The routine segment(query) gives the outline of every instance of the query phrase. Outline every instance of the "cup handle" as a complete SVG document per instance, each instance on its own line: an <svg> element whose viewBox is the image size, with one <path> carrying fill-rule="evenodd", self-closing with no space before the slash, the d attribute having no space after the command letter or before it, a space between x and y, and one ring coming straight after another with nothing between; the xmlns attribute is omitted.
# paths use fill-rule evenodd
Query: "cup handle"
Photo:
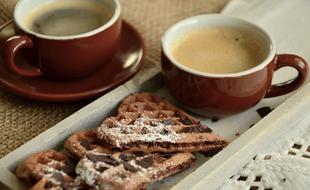
<svg viewBox="0 0 310 190"><path fill-rule="evenodd" d="M302 58L296 55L286 54L279 54L281 55L277 55L277 58L276 63L274 69L276 71L284 67L291 67L295 68L298 72L298 76L295 78L282 83L272 85L265 97L266 98L270 97L274 97L286 94L291 92L299 88L305 81L307 77L309 68L307 62Z"/></svg>
<svg viewBox="0 0 310 190"><path fill-rule="evenodd" d="M43 74L41 70L37 67L33 66L28 66L31 68L27 69L18 67L15 63L15 56L18 51L22 48L25 47L29 48L33 48L33 42L31 38L26 35L20 35L12 37L5 42L2 49L2 52L5 66L12 72L25 77L35 77L42 76Z"/></svg>

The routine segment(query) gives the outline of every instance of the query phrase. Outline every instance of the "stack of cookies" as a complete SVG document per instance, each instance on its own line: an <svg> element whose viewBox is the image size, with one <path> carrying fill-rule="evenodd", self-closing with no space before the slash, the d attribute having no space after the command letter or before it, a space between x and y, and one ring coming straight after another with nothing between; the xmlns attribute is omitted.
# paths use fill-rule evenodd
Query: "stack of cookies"
<svg viewBox="0 0 310 190"><path fill-rule="evenodd" d="M26 161L17 168L16 175L33 185L32 190L47 189L71 189L73 190L82 189L111 190L118 189L134 190L139 189L145 189L150 184L190 167L195 162L195 157L192 153L197 151L208 152L214 152L219 151L227 145L226 141L220 137L212 133L211 129L204 125L183 111L173 106L161 98L148 93L138 93L125 98L119 107L117 116L106 118L101 126L94 130L77 132L67 139L64 145L66 151L61 153L53 150L38 153L29 157Z"/></svg>

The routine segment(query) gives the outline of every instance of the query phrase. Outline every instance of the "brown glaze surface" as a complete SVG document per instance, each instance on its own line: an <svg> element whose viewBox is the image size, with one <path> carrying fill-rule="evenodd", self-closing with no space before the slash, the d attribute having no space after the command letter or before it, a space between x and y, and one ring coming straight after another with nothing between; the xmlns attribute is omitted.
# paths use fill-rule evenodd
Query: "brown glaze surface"
<svg viewBox="0 0 310 190"><path fill-rule="evenodd" d="M277 61L275 66L275 70L278 70L284 67L291 67L295 68L298 72L298 76L294 79L278 84L276 84L272 85L265 97L273 97L282 95L293 91L297 89L306 81L309 70L307 62L302 58L298 56L289 54L282 54L277 56Z"/></svg>
<svg viewBox="0 0 310 190"><path fill-rule="evenodd" d="M182 70L174 65L163 52L162 55L162 67L163 73L166 78L166 83L172 95L187 107L194 111L206 116L220 116L229 115L241 112L256 105L266 95L270 88L274 71L285 65L276 64L277 59L275 59L264 68L248 75L238 77L216 78L195 75ZM283 93L274 94L275 96L290 92L294 90L301 85L305 81L307 74L307 65L304 61L300 68L296 63L293 67L298 67L298 71L302 73L296 82L290 83L295 85L285 86L286 90L276 88ZM286 65L287 66L292 66L292 63ZM275 89L274 85L271 89Z"/></svg>
<svg viewBox="0 0 310 190"><path fill-rule="evenodd" d="M65 40L44 39L31 34L26 34L17 28L18 35L7 40L3 47L3 52L4 62L12 72L19 74L22 76L37 76L33 70L38 70L48 76L56 78L74 78L86 76L94 72L95 70L109 62L113 57L117 50L119 43L119 38L121 31L122 20L118 19L115 23L105 30L91 36L87 37ZM17 50L25 46L28 48L27 53L29 56L28 60L32 63L31 65L38 68L31 68L30 72L25 69L16 67L14 63L14 56Z"/></svg>
<svg viewBox="0 0 310 190"><path fill-rule="evenodd" d="M126 81L130 78L141 68L145 53L145 46L142 38L136 29L129 24L123 21L123 27L120 38L120 45L118 50L113 59L110 61L103 62L104 66L99 68L96 72L87 77L79 79L62 81L45 77L28 78L19 76L12 73L7 70L3 63L3 59L0 59L0 86L9 91L17 94L26 97L38 100L51 101L71 101L94 97L101 95L114 88ZM6 38L10 37L1 31L5 31L9 34L13 34L14 27L12 21L0 27L0 39ZM25 60L24 56L19 53L17 57L17 64L26 66L30 63Z"/></svg>

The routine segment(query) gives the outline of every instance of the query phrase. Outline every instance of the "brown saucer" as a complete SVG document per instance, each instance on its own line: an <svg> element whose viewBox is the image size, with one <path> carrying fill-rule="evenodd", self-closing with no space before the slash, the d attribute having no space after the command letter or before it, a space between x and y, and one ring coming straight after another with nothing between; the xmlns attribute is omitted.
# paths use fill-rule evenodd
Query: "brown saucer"
<svg viewBox="0 0 310 190"><path fill-rule="evenodd" d="M44 77L30 78L21 77L10 72L4 67L2 57L0 60L0 86L4 89L19 95L25 97L37 100L59 102L68 101L72 101L95 97L103 94L123 83L130 79L141 67L143 63L145 52L145 48L143 40L141 36L136 29L127 22L123 21L123 28L121 36L121 44L117 53L111 62L105 65L95 73L90 76L85 78L67 81L59 81ZM11 36L15 34L13 21L10 21L0 27L0 47L2 46L3 42ZM26 61L21 55L19 62Z"/></svg>

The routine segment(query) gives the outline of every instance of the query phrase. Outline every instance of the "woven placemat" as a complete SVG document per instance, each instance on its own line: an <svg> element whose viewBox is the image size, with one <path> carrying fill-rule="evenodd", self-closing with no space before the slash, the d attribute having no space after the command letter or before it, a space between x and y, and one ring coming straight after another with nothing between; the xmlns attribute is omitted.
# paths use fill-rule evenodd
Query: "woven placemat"
<svg viewBox="0 0 310 190"><path fill-rule="evenodd" d="M205 13L215 13L220 11L229 0L122 0L123 16L126 20L133 24L141 33L146 42L147 52L145 63L145 67L139 72L146 72L147 69L159 63L160 59L160 38L165 30L171 25L179 20L193 15ZM0 158L15 149L29 140L57 123L90 102L90 100L86 101L71 103L43 103L30 100L19 97L1 90L0 93ZM16 0L0 0L0 25L10 19Z"/></svg>

